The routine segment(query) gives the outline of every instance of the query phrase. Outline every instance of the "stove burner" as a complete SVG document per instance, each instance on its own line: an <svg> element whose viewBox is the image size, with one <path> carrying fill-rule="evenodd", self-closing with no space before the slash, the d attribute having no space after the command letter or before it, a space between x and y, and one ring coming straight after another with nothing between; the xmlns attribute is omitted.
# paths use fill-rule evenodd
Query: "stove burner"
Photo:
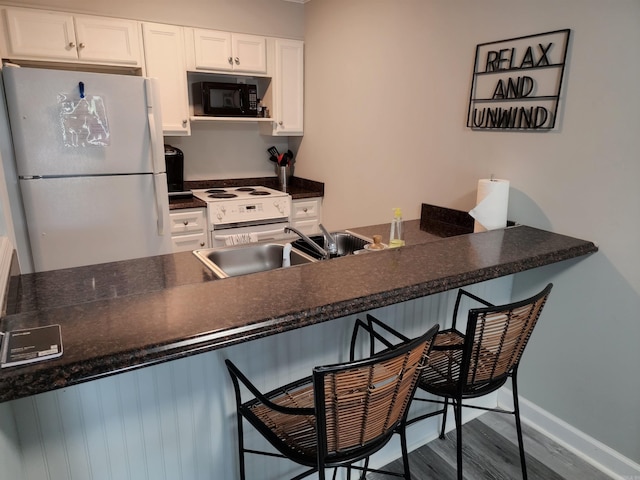
<svg viewBox="0 0 640 480"><path fill-rule="evenodd" d="M243 192L251 192L255 191L255 188L249 187L239 187L241 188L237 188L236 191Z"/></svg>
<svg viewBox="0 0 640 480"><path fill-rule="evenodd" d="M205 191L205 193L214 194L220 194L225 193L227 192L223 189L219 189L215 188L217 189L210 189Z"/></svg>
<svg viewBox="0 0 640 480"><path fill-rule="evenodd" d="M267 191L261 190L257 190L250 192L249 195L261 196L270 195L271 193Z"/></svg>
<svg viewBox="0 0 640 480"><path fill-rule="evenodd" d="M210 198L221 199L226 199L233 198L237 197L237 195L232 193L227 193L223 191L220 193L213 193L207 196Z"/></svg>

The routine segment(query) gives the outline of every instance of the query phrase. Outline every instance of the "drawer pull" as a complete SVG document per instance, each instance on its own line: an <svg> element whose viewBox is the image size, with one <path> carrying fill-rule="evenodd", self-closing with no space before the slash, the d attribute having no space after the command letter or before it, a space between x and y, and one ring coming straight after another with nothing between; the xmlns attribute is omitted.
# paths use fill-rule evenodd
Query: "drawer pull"
<svg viewBox="0 0 640 480"><path fill-rule="evenodd" d="M182 222L184 223L183 224L186 226L190 223L188 222L190 221L186 220Z"/></svg>

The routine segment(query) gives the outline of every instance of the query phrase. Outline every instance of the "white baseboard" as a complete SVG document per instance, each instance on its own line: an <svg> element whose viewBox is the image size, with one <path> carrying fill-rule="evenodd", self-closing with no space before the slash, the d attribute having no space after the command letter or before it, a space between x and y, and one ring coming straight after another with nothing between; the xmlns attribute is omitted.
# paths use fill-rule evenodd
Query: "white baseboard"
<svg viewBox="0 0 640 480"><path fill-rule="evenodd" d="M520 396L519 399L521 420L550 438L612 478L618 480L640 480L640 465L567 423ZM512 391L504 387L498 393L498 404L507 409L513 408Z"/></svg>

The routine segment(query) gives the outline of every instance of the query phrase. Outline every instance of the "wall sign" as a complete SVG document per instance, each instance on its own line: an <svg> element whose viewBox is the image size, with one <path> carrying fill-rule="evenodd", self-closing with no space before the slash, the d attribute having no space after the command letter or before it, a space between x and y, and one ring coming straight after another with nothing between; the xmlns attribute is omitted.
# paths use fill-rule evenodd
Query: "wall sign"
<svg viewBox="0 0 640 480"><path fill-rule="evenodd" d="M475 130L550 130L554 128L558 115L558 107L570 33L569 29L481 44L477 45L467 121L467 126Z"/></svg>

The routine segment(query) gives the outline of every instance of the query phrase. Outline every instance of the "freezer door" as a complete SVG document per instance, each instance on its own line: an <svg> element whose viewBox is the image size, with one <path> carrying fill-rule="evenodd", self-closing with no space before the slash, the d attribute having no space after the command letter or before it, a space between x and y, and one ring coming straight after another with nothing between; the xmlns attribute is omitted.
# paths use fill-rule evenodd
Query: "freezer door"
<svg viewBox="0 0 640 480"><path fill-rule="evenodd" d="M166 190L166 180L162 178L156 182L154 174L136 175L54 178L44 179L20 180L25 209L35 271L42 271L122 260L171 253L170 233L166 231L169 220L168 200L158 203L151 201L157 188L162 188L163 179L165 192L159 191L158 199L169 199ZM160 236L157 209L159 209L165 233Z"/></svg>
<svg viewBox="0 0 640 480"><path fill-rule="evenodd" d="M148 89L145 78L123 75L12 67L7 66L2 71L5 83L8 108L19 176L80 175L127 173L144 173L153 171L148 102ZM78 141L87 137L100 138L99 145ZM89 120L88 126L82 127L84 117ZM85 98L81 100L81 81Z"/></svg>

